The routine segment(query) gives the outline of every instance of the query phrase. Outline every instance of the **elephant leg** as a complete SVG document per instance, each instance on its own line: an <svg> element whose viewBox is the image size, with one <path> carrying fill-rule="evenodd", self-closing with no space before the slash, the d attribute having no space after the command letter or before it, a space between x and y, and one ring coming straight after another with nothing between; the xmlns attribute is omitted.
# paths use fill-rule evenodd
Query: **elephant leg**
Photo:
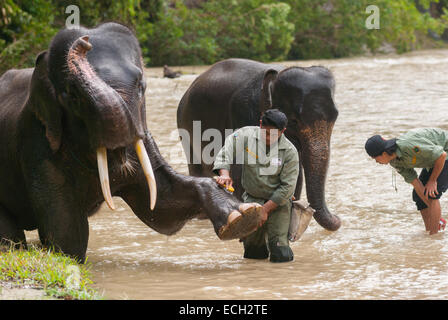
<svg viewBox="0 0 448 320"><path fill-rule="evenodd" d="M190 164L189 162L188 166L189 174L190 176L194 176L198 177L202 176L202 172L203 172L201 164Z"/></svg>
<svg viewBox="0 0 448 320"><path fill-rule="evenodd" d="M74 185L72 181L55 164L48 160L44 160L33 170L29 167L25 175L28 179L28 185L32 206L35 212L38 230L40 239L43 245L55 250L71 256L81 262L84 262L86 253L89 233L87 215L87 211L83 208L84 202L78 198L81 191L86 189L86 186Z"/></svg>
<svg viewBox="0 0 448 320"><path fill-rule="evenodd" d="M49 214L46 216L45 223L41 224L38 229L40 239L43 245L61 252L70 256L82 263L86 260L85 259L87 248L89 232L87 217L82 218L74 216L75 214L68 212L65 215L60 212L57 214Z"/></svg>
<svg viewBox="0 0 448 320"><path fill-rule="evenodd" d="M70 210L61 206L52 206L45 211L43 219L39 219L38 228L39 235L42 245L64 253L76 259L81 263L85 262L85 257L87 249L89 233L88 222L87 216L81 214L77 208Z"/></svg>
<svg viewBox="0 0 448 320"><path fill-rule="evenodd" d="M13 245L16 249L22 246L26 246L26 238L23 230L18 227L15 222L5 209L0 205L0 245Z"/></svg>
<svg viewBox="0 0 448 320"><path fill-rule="evenodd" d="M242 165L236 165L236 164L231 166L231 169L230 174L233 181L234 192L233 195L237 197L241 202L242 200L242 194L244 193L244 189L242 188L241 181L242 169ZM200 219L207 219L209 218L205 212L201 212L198 216L197 218Z"/></svg>

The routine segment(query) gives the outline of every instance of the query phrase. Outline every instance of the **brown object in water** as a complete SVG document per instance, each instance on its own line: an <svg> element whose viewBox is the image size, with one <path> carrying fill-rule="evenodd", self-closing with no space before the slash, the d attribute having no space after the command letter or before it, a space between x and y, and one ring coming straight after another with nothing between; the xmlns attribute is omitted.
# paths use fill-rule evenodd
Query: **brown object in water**
<svg viewBox="0 0 448 320"><path fill-rule="evenodd" d="M183 74L179 71L174 71L167 67L169 66L165 65L164 64L163 72L163 76L169 78L176 78L181 76Z"/></svg>
<svg viewBox="0 0 448 320"><path fill-rule="evenodd" d="M306 230L314 214L315 210L308 205L305 201L300 200L292 201L291 218L290 225L288 233L288 239L293 242L299 240L300 238Z"/></svg>

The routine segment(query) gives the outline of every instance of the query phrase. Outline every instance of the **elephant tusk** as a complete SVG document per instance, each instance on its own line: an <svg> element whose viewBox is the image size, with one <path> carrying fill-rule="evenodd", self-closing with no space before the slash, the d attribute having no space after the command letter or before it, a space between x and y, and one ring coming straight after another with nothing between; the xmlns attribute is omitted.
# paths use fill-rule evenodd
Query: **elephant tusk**
<svg viewBox="0 0 448 320"><path fill-rule="evenodd" d="M157 190L156 181L148 155L142 139L138 139L135 143L135 149L141 165L147 180L149 188L150 194L150 207L152 211L155 207L157 195Z"/></svg>
<svg viewBox="0 0 448 320"><path fill-rule="evenodd" d="M99 147L97 150L97 159L99 175L103 196L107 204L111 210L115 210L115 206L112 198L110 189L108 169L107 156L107 151L105 147Z"/></svg>

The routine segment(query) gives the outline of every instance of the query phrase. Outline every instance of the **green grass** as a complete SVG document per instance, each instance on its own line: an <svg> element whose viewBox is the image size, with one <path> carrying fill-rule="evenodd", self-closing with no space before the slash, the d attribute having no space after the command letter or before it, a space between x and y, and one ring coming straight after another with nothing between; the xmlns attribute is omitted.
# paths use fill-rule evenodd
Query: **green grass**
<svg viewBox="0 0 448 320"><path fill-rule="evenodd" d="M5 281L15 284L19 287L24 286L31 286L37 288L42 288L48 296L65 299L93 300L102 299L101 295L90 286L94 283L90 279L89 264L80 265L73 259L63 254L44 249L30 245L28 249L15 249L11 248L1 251L0 249L0 282Z"/></svg>

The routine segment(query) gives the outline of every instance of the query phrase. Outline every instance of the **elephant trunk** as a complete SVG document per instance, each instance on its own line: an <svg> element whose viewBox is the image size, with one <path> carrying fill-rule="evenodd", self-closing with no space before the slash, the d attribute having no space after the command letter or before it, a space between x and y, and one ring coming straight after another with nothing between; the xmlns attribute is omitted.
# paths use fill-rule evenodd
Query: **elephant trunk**
<svg viewBox="0 0 448 320"><path fill-rule="evenodd" d="M88 104L94 108L88 110L92 116L87 121L86 125L88 130L92 145L96 147L103 146L109 149L113 149L126 146L134 142L136 135L143 137L143 129L141 124L136 124L133 119L124 99L119 93L101 79L92 68L87 58L87 52L92 49L88 36L84 36L79 38L74 42L69 50L67 57L67 63L69 74L75 84L81 92L83 96L87 98Z"/></svg>
<svg viewBox="0 0 448 320"><path fill-rule="evenodd" d="M300 133L301 153L301 159L305 173L306 187L307 197L311 207L315 209L314 218L324 228L331 231L336 231L341 226L341 221L338 216L332 214L327 207L325 199L325 185L330 155L330 139L334 123L330 123L327 121L315 121L312 125L302 129Z"/></svg>
<svg viewBox="0 0 448 320"><path fill-rule="evenodd" d="M142 123L136 125L128 108L126 103L120 94L110 86L105 83L93 70L87 59L87 52L92 49L88 36L84 36L79 38L74 42L69 50L67 57L67 62L69 73L73 81L82 92L88 97L88 101L93 107L92 117L86 120L87 127L92 146L96 148L100 184L104 198L109 207L114 211L115 207L112 198L109 182L107 154L107 149L114 149L133 144L147 181L150 193L150 207L152 211L156 203L157 192L157 188L154 174L149 157L144 146L142 138L144 136Z"/></svg>

